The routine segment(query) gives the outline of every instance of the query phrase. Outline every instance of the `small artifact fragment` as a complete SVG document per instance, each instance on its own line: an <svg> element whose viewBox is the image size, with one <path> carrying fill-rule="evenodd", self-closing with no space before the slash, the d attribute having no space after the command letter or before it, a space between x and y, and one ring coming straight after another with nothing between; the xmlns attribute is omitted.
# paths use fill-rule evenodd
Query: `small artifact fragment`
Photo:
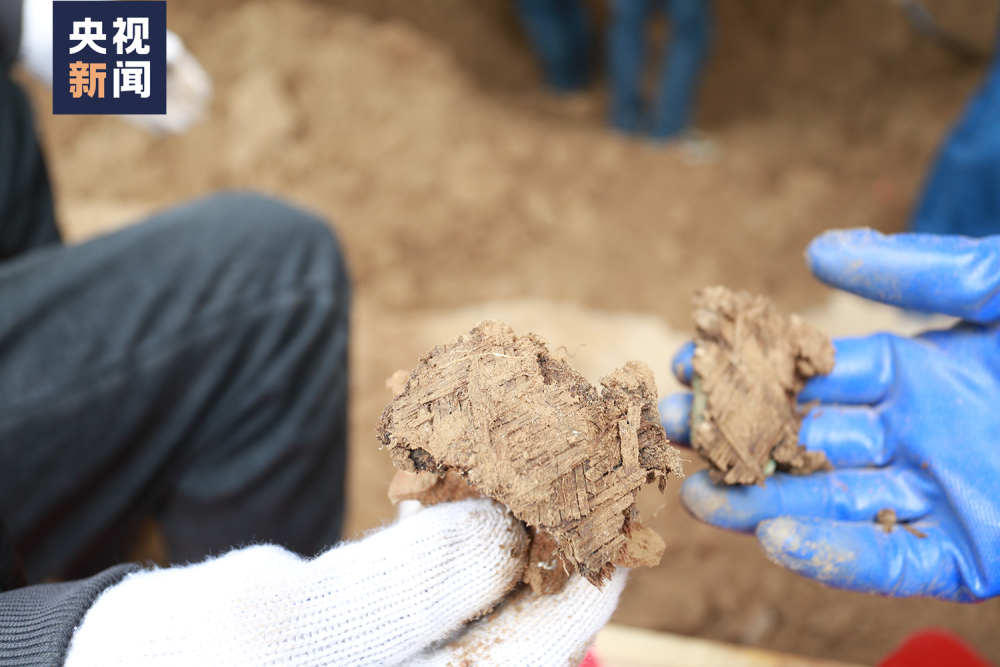
<svg viewBox="0 0 1000 667"><path fill-rule="evenodd" d="M635 498L640 485L658 481L662 493L668 473L682 475L679 453L667 443L657 408L657 393L652 373L643 362L633 361L602 379L600 393L560 356L551 355L543 340L532 334L518 336L502 321L486 321L422 357L400 393L384 411L376 434L399 470L390 490L392 499L416 498L426 503L452 498L457 493L478 493L503 503L532 529L534 537L525 579L537 593L558 592L574 568L595 585L601 585L618 565L656 565L663 551L663 540L639 523Z"/></svg>
<svg viewBox="0 0 1000 667"><path fill-rule="evenodd" d="M819 329L795 315L784 317L777 313L772 303L764 297L716 286L702 289L694 297L696 333L691 421L691 446L711 464L711 479L729 484L763 484L767 476L777 470L800 474L831 469L824 452L807 450L797 442L802 417L796 399L806 380L816 375L829 373L833 369L835 350L831 342Z"/></svg>

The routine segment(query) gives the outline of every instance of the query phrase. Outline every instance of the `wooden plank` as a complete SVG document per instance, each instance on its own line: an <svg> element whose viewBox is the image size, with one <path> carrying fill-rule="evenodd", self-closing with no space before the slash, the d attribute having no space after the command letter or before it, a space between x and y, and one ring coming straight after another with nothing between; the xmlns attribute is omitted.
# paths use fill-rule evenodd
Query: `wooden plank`
<svg viewBox="0 0 1000 667"><path fill-rule="evenodd" d="M598 634L595 652L603 667L862 667L857 665L761 650L617 625L609 624Z"/></svg>

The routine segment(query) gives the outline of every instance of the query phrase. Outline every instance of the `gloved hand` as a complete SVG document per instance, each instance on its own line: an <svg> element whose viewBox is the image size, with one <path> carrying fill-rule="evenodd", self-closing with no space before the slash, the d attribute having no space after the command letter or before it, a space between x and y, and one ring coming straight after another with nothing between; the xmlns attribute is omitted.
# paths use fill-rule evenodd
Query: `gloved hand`
<svg viewBox="0 0 1000 667"><path fill-rule="evenodd" d="M694 516L720 527L755 533L770 560L834 587L893 596L930 596L959 601L979 600L1000 594L1000 326L1000 236L983 239L906 234L887 236L868 230L829 231L813 241L806 254L812 271L826 283L887 304L961 317L966 320L948 331L929 332L911 339L884 334L838 340L834 372L808 382L799 401L820 401L804 420L799 442L825 452L836 470L802 477L777 473L762 487L716 487L703 472L692 476L681 489L682 501ZM662 400L660 409L669 438L686 443L690 396L676 395ZM691 382L690 344L674 360L680 380ZM883 527L875 522L879 510L893 509L904 526Z"/></svg>
<svg viewBox="0 0 1000 667"><path fill-rule="evenodd" d="M125 115L121 117L153 133L183 133L206 115L212 92L211 80L200 64L186 49L181 39L168 29L166 42L167 78L167 113L162 115ZM51 88L53 80L53 17L52 0L23 0L21 40L18 58L35 77Z"/></svg>
<svg viewBox="0 0 1000 667"><path fill-rule="evenodd" d="M522 576L528 540L520 523L503 507L489 500L478 499L434 506L354 543L341 545L310 561L268 544L245 548L197 565L135 573L104 592L85 615L70 644L66 667L84 667L115 664L156 667L193 665L426 665L454 664L576 666L613 611L626 578L622 569L600 591L576 574L561 594L543 597L527 595L501 604L497 612L462 627L470 620L491 610Z"/></svg>

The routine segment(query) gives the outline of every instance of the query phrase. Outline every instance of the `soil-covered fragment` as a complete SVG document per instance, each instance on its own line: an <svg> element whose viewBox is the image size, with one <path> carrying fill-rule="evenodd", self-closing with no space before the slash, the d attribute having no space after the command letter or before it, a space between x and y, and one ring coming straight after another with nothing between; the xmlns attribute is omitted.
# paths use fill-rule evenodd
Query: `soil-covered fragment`
<svg viewBox="0 0 1000 667"><path fill-rule="evenodd" d="M665 550L665 544L662 538L652 529L644 525L638 525L633 528L630 540L616 562L617 565L630 568L643 567L652 567L658 564Z"/></svg>
<svg viewBox="0 0 1000 667"><path fill-rule="evenodd" d="M659 417L655 383L650 369L641 362L633 361L601 380L604 390L599 393L561 357L553 356L540 338L532 334L518 336L502 321L483 321L470 332L430 351L410 374L404 390L384 411L377 433L398 469L412 473L457 474L477 491L508 506L515 515L538 533L551 536L557 546L551 555L575 567L590 581L599 586L613 571L615 564L633 563L640 547L630 548L631 536L640 532L645 543L649 538L640 528L635 498L641 484L658 481L662 492L668 473L682 474L678 452L668 444ZM536 555L549 564L549 553Z"/></svg>
<svg viewBox="0 0 1000 667"><path fill-rule="evenodd" d="M830 465L823 452L807 450L797 442L802 416L795 399L807 380L815 375L828 373L833 369L835 351L831 341L818 329L796 315L785 317L777 313L772 303L766 298L717 286L702 289L695 296L696 349L694 355L693 401L691 419L691 445L712 465L711 478L729 484L762 484L775 469L802 475L828 469Z"/></svg>
<svg viewBox="0 0 1000 667"><path fill-rule="evenodd" d="M540 595L555 594L562 590L575 568L573 564L560 557L559 545L555 538L549 534L541 531L533 530L531 536L531 544L529 549L528 562L522 580L529 585L535 593Z"/></svg>

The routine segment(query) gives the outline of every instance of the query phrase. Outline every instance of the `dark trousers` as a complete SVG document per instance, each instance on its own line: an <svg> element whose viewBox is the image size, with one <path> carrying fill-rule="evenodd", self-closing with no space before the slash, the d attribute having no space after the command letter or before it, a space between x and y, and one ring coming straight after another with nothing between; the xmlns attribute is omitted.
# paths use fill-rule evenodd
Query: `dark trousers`
<svg viewBox="0 0 1000 667"><path fill-rule="evenodd" d="M591 24L582 0L516 0L515 5L522 24L540 61L547 85L558 91L565 92L584 89L590 82L593 74L594 47Z"/></svg>
<svg viewBox="0 0 1000 667"><path fill-rule="evenodd" d="M711 15L707 0L609 0L610 12L607 43L611 101L611 125L624 132L643 132L658 140L674 137L690 129L699 81L708 55L711 39ZM649 105L644 103L641 87L647 54L646 30L649 19L655 10L664 10L670 22L671 36L659 74L657 89Z"/></svg>
<svg viewBox="0 0 1000 667"><path fill-rule="evenodd" d="M247 194L224 194L165 211L136 226L75 246L61 246L52 213L51 196L25 96L5 75L0 75L0 513L23 559L30 583L50 575L77 579L117 562L145 515L159 518L172 562L196 561L239 545L269 541L310 556L339 540L345 489L349 282L337 241L324 221L274 200Z"/></svg>

